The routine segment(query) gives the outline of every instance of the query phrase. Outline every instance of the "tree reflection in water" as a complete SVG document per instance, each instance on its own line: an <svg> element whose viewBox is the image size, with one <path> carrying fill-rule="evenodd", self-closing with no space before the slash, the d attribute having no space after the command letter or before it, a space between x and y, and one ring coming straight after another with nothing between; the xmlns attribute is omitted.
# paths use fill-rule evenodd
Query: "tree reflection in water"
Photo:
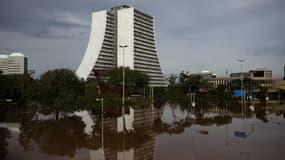
<svg viewBox="0 0 285 160"><path fill-rule="evenodd" d="M8 138L12 137L11 136L11 135L10 131L7 128L1 127L0 128L0 159L5 159L6 156L8 152L6 147L8 146Z"/></svg>
<svg viewBox="0 0 285 160"><path fill-rule="evenodd" d="M32 143L36 143L42 151L48 154L53 155L57 155L73 157L76 150L84 147L88 147L88 135L84 133L85 124L82 122L80 117L73 116L71 117L66 117L59 119L40 120L34 119L25 119L22 123L21 132L19 136L19 140L21 144L25 150L33 150Z"/></svg>
<svg viewBox="0 0 285 160"><path fill-rule="evenodd" d="M104 114L103 126L104 128L104 153L105 159L119 159L124 156L143 157L148 155L150 159L155 159L157 143L157 136L165 133L170 135L177 134L184 134L187 129L194 125L207 126L219 126L232 123L232 116L240 118L240 115L232 112L225 111L219 107L199 108L192 109L172 104L163 108L168 110L169 116L173 118L173 122L168 122L164 119L161 111L155 109L155 107L143 108L137 107L133 109L133 118L126 119L131 121L132 129L128 129L124 128L123 131L119 131L118 127L121 114L120 110L113 112ZM92 132L86 132L86 124L81 117L70 114L58 118L40 115L36 112L25 113L20 115L20 131L18 140L26 152L23 154L28 154L29 150L37 152L38 148L47 155L52 155L59 156L63 158L76 158L79 152L83 150L93 151L97 154L101 154L102 144L102 139L101 130L102 126L100 114L90 116L94 122L95 126L91 127ZM9 131L2 128L0 129L1 158L5 157L7 153L7 147L8 139L11 135ZM264 122L268 122L266 111L263 109L255 109L256 117ZM208 129L201 127L205 130L196 130L195 133L208 135ZM125 113L130 117L131 111ZM248 114L247 116L253 116Z"/></svg>
<svg viewBox="0 0 285 160"><path fill-rule="evenodd" d="M40 119L36 114L30 113L32 114L24 114L21 119L21 126L20 130L19 141L25 151L31 151L35 149L34 147L38 146L40 150L49 155L67 156L73 158L77 150L86 149L95 151L100 149L102 144L101 143L101 123L97 123L93 126L93 130L91 134L87 134L85 131L85 125L81 118L77 116L67 116L59 118L60 119L54 118ZM139 148L144 147L145 142L153 141L154 132L152 130L152 124L148 116L144 118L145 122L142 120L134 122L134 130L126 130L123 132L118 132L113 128L109 128L104 125L104 150L111 150L117 152L123 152L130 149ZM93 116L95 122L100 122L102 117L98 116ZM108 123L108 119L114 120L118 118L114 117L106 117L107 121L104 123ZM118 124L115 120L113 124ZM141 123L141 125L136 125L136 123ZM145 113L141 112L139 116ZM124 147L121 146L125 143ZM152 148L154 151L154 145Z"/></svg>
<svg viewBox="0 0 285 160"><path fill-rule="evenodd" d="M232 119L232 117L228 115L223 115L225 116L217 115L219 116L209 117L198 117L194 122L192 118L186 117L185 119L181 119L177 121L176 121L171 124L164 122L160 119L156 119L154 123L154 130L159 134L167 133L170 134L180 134L184 132L185 128L188 128L195 124L197 124L205 126L210 126L216 124L217 126L231 123Z"/></svg>

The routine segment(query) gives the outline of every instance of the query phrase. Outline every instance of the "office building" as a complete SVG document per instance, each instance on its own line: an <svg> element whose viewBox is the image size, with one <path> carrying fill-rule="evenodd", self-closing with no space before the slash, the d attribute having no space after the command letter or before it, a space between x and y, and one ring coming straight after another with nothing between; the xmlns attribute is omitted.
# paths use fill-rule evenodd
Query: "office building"
<svg viewBox="0 0 285 160"><path fill-rule="evenodd" d="M199 76L204 79L207 79L216 78L216 74L215 74L208 70L204 70L206 71L202 71L198 73L191 73L190 76L195 77L195 76Z"/></svg>
<svg viewBox="0 0 285 160"><path fill-rule="evenodd" d="M245 72L240 73L242 72L236 72L238 73L230 73L230 77L233 78L240 78L241 77L246 78L250 78L251 77L250 74L251 73Z"/></svg>
<svg viewBox="0 0 285 160"><path fill-rule="evenodd" d="M12 53L9 55L0 55L0 71L1 71L3 75L12 74L24 74L27 70L27 57L26 57L21 53Z"/></svg>
<svg viewBox="0 0 285 160"><path fill-rule="evenodd" d="M79 77L84 79L95 78L106 74L110 70L114 68L123 66L135 70L142 71L150 77L150 86L164 86L166 85L159 62L155 44L154 21L154 17L140 11L133 7L124 5L122 6L114 7L107 11L107 10L100 11L92 13L92 24L89 42L84 56L80 65L76 73Z"/></svg>
<svg viewBox="0 0 285 160"><path fill-rule="evenodd" d="M272 70L271 70L264 68L257 68L253 70L250 70L249 72L252 76L253 77L258 77L263 78L261 77L266 78L271 78L272 76Z"/></svg>

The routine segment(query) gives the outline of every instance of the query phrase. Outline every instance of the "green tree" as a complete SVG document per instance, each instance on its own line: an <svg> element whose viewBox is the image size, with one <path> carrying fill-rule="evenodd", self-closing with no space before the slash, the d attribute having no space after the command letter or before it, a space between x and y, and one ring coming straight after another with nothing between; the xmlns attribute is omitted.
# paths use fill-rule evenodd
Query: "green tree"
<svg viewBox="0 0 285 160"><path fill-rule="evenodd" d="M190 78L189 73L189 72L182 71L179 75L179 81L180 83L184 83Z"/></svg>
<svg viewBox="0 0 285 160"><path fill-rule="evenodd" d="M173 74L171 74L167 79L167 80L169 84L169 86L173 87L174 86L175 86L177 78L178 78L177 75Z"/></svg>
<svg viewBox="0 0 285 160"><path fill-rule="evenodd" d="M80 96L78 97L76 102L78 107L79 106L81 107L79 108L89 109L87 110L92 109L100 107L99 103L96 103L96 99L98 99L102 96L100 95L99 94L99 86L97 80L92 79L94 80L89 80L85 82L85 92L84 96Z"/></svg>
<svg viewBox="0 0 285 160"><path fill-rule="evenodd" d="M6 156L8 152L7 149L8 143L8 139L11 138L11 133L7 128L1 127L0 128L0 159L5 159Z"/></svg>
<svg viewBox="0 0 285 160"><path fill-rule="evenodd" d="M20 75L21 74L9 75L4 75L0 74L0 101L2 98L2 101L6 99L10 99L14 102L18 102L20 105L25 104L29 101L35 99L36 95L36 91L37 87L36 81L32 78L30 74L26 74Z"/></svg>
<svg viewBox="0 0 285 160"><path fill-rule="evenodd" d="M39 99L41 103L44 107L44 109L50 113L56 113L57 118L59 113L73 112L74 110L78 109L78 106L76 106L76 101L79 96L84 94L84 83L78 79L78 78L74 73L74 72L68 69L54 69L56 70L51 70L46 72L40 76L39 85Z"/></svg>
<svg viewBox="0 0 285 160"><path fill-rule="evenodd" d="M129 68L125 68L125 86L128 91L129 94L140 94L142 95L144 90L148 85L149 81L149 77L145 74L142 72L134 70L130 70ZM110 74L107 84L114 87L115 86L121 86L122 84L123 79L122 76L123 70L122 72L122 67L118 68L116 68L110 71Z"/></svg>

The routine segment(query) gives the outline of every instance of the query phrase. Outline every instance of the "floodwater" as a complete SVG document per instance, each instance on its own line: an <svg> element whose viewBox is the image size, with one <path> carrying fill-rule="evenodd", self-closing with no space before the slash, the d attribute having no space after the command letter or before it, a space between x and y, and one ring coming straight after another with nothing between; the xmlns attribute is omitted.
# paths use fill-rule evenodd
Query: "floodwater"
<svg viewBox="0 0 285 160"><path fill-rule="evenodd" d="M43 160L48 159L53 160L70 159L97 160L101 159L112 160L171 160L175 159L184 160L191 160L225 159L240 160L244 159L253 160L266 160L270 159L279 160L285 159L285 123L284 114L278 111L266 110L259 110L258 112L234 113L229 110L222 110L215 107L206 109L197 109L190 107L183 108L176 104L167 104L159 110L152 106L147 108L135 107L127 107L123 117L120 109L113 111L105 111L104 115L96 115L86 111L77 112L64 117L55 118L55 116L28 112L17 114L14 112L1 113L0 122L0 159L15 160L19 159L24 160L39 159Z"/></svg>

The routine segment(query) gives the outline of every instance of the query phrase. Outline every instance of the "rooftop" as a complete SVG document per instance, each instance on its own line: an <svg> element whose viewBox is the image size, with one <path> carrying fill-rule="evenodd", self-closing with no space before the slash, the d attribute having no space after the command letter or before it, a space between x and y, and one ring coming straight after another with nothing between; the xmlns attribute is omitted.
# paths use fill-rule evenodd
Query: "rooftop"
<svg viewBox="0 0 285 160"><path fill-rule="evenodd" d="M19 52L15 52L13 53L12 53L8 56L19 56L24 57L24 54Z"/></svg>

